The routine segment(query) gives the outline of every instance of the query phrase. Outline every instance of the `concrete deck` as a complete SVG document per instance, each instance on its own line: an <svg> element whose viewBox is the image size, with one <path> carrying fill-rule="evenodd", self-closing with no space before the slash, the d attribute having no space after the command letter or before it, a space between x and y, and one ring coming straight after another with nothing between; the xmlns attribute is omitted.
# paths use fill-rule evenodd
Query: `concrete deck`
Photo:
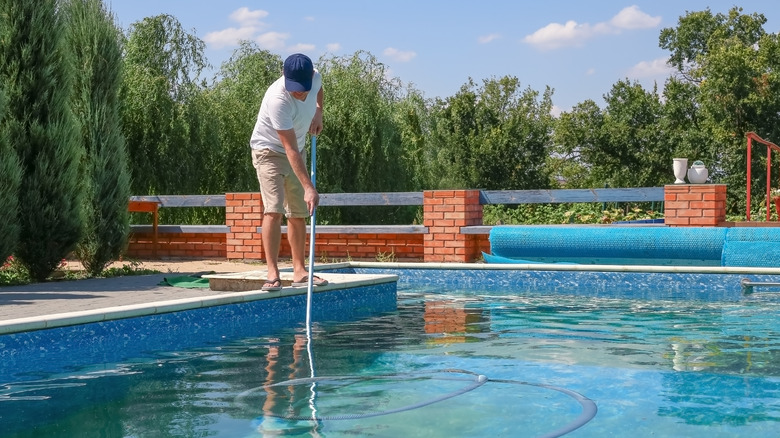
<svg viewBox="0 0 780 438"><path fill-rule="evenodd" d="M156 314L294 295L307 294L308 287L284 287L281 291L263 292L259 290L266 277L266 270L226 274L208 275L211 288L184 288L158 285L167 277L188 275L183 273L173 273L84 280L39 283L21 286L0 287L0 335L12 333ZM368 275L321 273L316 274L328 280L330 284L314 288L317 293L329 290L340 289L397 281L397 275ZM289 284L291 273L283 273L282 277Z"/></svg>

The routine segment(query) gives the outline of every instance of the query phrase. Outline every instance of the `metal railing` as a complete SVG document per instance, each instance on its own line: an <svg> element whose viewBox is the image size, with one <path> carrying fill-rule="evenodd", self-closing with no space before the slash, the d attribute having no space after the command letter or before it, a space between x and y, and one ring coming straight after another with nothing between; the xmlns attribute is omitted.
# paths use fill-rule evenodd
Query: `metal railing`
<svg viewBox="0 0 780 438"><path fill-rule="evenodd" d="M746 220L750 222L751 198L751 159L752 141L754 140L767 146L767 167L766 190L766 220L770 221L770 210L771 174L771 156L772 148L780 153L780 147L769 141L763 139L753 132L747 132L747 184L746 188L747 192L746 199Z"/></svg>

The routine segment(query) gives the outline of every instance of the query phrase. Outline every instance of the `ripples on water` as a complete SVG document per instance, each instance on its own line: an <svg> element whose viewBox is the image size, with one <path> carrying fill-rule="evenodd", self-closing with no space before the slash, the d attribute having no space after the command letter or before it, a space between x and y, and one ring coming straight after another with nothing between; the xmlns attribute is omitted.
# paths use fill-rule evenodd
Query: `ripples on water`
<svg viewBox="0 0 780 438"><path fill-rule="evenodd" d="M523 369L522 377L559 380L561 384L581 383L582 377L569 376L573 365L591 373L598 386L582 386L594 392L611 384L610 392L596 393L602 404L599 420L626 415L624 410L658 396L664 400L646 414L657 419L667 417L693 425L777 424L780 367L780 305L772 298L747 298L741 302L624 299L536 293L418 290L399 291L397 311L354 322L317 322L313 328L313 353L318 376L335 376L417 372L443 366L477 366L489 372L514 374ZM300 328L268 336L259 336L188 351L152 353L153 359L110 364L0 387L0 419L4 424L5 436L129 436L255 436L261 429L267 437L287 432L308 436L319 425L287 423L262 416L307 412L313 389L308 385L294 385L268 390L266 385L310 376L305 331ZM391 408L458 387L459 383L418 380L402 389L394 382L320 384L321 396L337 394L329 406L336 412ZM531 409L537 398L552 400L543 392L521 402L506 395L520 392L515 387L506 393L470 393L468 403L495 404L494 411L512 406L508 416L518 415L519 404ZM382 436L386 423L362 423L343 435ZM599 436L622 425L596 425L585 436ZM653 382L648 387L632 388L636 373ZM555 402L563 415L570 410L565 399ZM496 436L497 430L485 430L483 436ZM454 422L451 431L464 426Z"/></svg>

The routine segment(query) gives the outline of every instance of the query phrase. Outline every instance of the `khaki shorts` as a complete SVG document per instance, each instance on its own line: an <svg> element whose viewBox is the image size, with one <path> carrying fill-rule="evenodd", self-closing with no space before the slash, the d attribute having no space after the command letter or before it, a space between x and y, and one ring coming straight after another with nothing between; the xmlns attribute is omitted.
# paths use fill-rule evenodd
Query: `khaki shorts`
<svg viewBox="0 0 780 438"><path fill-rule="evenodd" d="M310 216L307 205L304 199L304 190L298 178L294 173L286 155L267 149L261 150L252 150L252 163L255 168L260 186L264 209L264 213L273 213L284 214L289 218L306 218ZM305 150L302 154L305 163L306 157Z"/></svg>

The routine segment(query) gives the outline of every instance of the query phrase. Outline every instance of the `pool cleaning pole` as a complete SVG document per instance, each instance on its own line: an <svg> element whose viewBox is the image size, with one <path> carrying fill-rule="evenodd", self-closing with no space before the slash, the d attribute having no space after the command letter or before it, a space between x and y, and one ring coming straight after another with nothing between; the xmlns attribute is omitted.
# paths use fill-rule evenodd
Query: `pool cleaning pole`
<svg viewBox="0 0 780 438"><path fill-rule="evenodd" d="M315 378L314 371L314 367L313 358L311 350L312 337L311 332L311 316L313 289L314 266L315 244L316 205L311 215L310 229L309 272L307 294L306 321L307 341L307 346L309 357L311 376ZM316 136L311 136L311 178L312 184L316 187Z"/></svg>
<svg viewBox="0 0 780 438"><path fill-rule="evenodd" d="M312 212L310 224L310 239L309 262L308 273L309 271L307 294L306 317L307 353L309 361L311 378L315 379L315 370L312 345L313 341L312 332L312 320L311 315L313 291L315 244L316 205ZM311 140L311 182L316 187L316 136L312 135ZM310 388L310 393L309 404L312 414L312 419L316 424L317 412L315 401L316 399L316 382L313 381Z"/></svg>

